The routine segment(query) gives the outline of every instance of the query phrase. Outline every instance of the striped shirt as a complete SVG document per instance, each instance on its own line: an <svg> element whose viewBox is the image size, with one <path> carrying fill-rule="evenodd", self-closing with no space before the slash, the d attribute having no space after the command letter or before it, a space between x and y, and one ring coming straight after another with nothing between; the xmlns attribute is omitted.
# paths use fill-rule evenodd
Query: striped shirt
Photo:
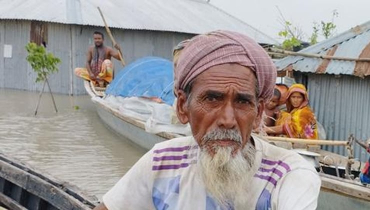
<svg viewBox="0 0 370 210"><path fill-rule="evenodd" d="M103 198L104 204L110 209L158 209L162 210L181 209L196 209L205 210L222 209L207 192L203 182L198 172L197 161L200 150L196 142L192 137L183 137L181 138L173 139L156 145L136 163L133 167ZM257 151L256 155L255 164L259 167L249 186L245 186L251 189L250 194L246 198L251 204L244 209L256 209L261 210L266 209L316 209L318 196L320 188L320 179L313 166L295 152L276 147L253 135L255 146ZM234 209L231 204L228 209Z"/></svg>

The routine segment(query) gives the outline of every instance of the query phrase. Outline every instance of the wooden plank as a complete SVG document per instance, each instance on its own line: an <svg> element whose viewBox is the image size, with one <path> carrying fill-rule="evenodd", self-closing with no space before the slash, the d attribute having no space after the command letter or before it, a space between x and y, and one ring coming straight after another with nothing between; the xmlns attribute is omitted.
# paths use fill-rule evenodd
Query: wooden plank
<svg viewBox="0 0 370 210"><path fill-rule="evenodd" d="M91 209L87 207L89 206L83 204L62 190L43 180L37 177L27 173L13 166L6 162L0 161L0 168L3 168L0 172L0 176L20 186L25 189L29 192L47 201L51 204L57 207L68 209Z"/></svg>
<svg viewBox="0 0 370 210"><path fill-rule="evenodd" d="M296 138L280 137L268 136L264 136L261 138L265 138L271 141L280 141L294 143L309 144L328 145L346 146L348 144L347 141L331 140L316 140L302 139Z"/></svg>
<svg viewBox="0 0 370 210"><path fill-rule="evenodd" d="M32 210L37 210L41 209L40 207L41 199L38 197L26 191L26 194L25 192L23 197L22 195L22 199L21 204L27 208L27 209Z"/></svg>
<svg viewBox="0 0 370 210"><path fill-rule="evenodd" d="M49 205L50 206L47 206L46 210L61 210L53 206ZM66 210L67 210L67 209L66 208Z"/></svg>
<svg viewBox="0 0 370 210"><path fill-rule="evenodd" d="M363 186L357 182L349 180L339 178L323 174L320 174L321 179L322 183L321 182L321 187L327 190L331 190L344 195L364 200L369 201L370 201L370 188L368 187Z"/></svg>
<svg viewBox="0 0 370 210"><path fill-rule="evenodd" d="M6 208L13 210L28 210L22 206L16 202L16 201L5 195L1 193L0 194L0 203L4 204Z"/></svg>
<svg viewBox="0 0 370 210"><path fill-rule="evenodd" d="M90 82L86 80L84 80L84 85L86 92L87 90L88 95L90 95L92 97L98 96L92 91L90 84Z"/></svg>
<svg viewBox="0 0 370 210"><path fill-rule="evenodd" d="M99 202L99 201L96 196L91 196L82 191L77 187L68 183L69 182L63 182L59 180L44 172L42 172L42 174L34 169L30 166L24 163L22 163L6 156L6 155L0 153L0 162L2 161L11 165L16 168L22 170L25 174L29 174L30 176L34 176L48 183L49 183L59 189L63 188L62 189L62 190L67 193L65 194L71 196L82 203L86 205L91 207L95 207ZM5 180L6 184L7 183L9 182ZM0 179L1 177L1 172L0 174Z"/></svg>
<svg viewBox="0 0 370 210"><path fill-rule="evenodd" d="M358 58L342 57L326 55L318 54L305 53L299 52L295 52L283 50L278 49L274 48L269 48L268 51L269 55L271 53L275 53L287 55L294 56L299 56L315 58L327 59L338 60L348 61L365 62L370 62L370 58Z"/></svg>
<svg viewBox="0 0 370 210"><path fill-rule="evenodd" d="M5 179L4 180L1 176L0 179L0 193L2 193L4 189Z"/></svg>
<svg viewBox="0 0 370 210"><path fill-rule="evenodd" d="M20 203L23 191L24 190L20 187L16 185L13 185L11 189L11 192L10 197L17 202Z"/></svg>
<svg viewBox="0 0 370 210"><path fill-rule="evenodd" d="M2 193L5 195L10 196L11 194L11 190L13 183L10 182L5 179L3 191Z"/></svg>

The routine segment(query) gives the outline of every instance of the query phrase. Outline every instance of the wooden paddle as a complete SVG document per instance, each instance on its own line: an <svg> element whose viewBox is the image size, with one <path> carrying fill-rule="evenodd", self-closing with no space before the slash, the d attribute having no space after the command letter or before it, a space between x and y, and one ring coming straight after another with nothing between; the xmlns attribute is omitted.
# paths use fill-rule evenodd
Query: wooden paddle
<svg viewBox="0 0 370 210"><path fill-rule="evenodd" d="M113 44L114 47L117 44L115 40L112 35L112 34L106 22L102 12L100 8L98 7L97 7L102 18L105 26L105 28ZM118 55L119 53L120 60L123 66L125 66L126 65L121 52L122 51L118 50Z"/></svg>

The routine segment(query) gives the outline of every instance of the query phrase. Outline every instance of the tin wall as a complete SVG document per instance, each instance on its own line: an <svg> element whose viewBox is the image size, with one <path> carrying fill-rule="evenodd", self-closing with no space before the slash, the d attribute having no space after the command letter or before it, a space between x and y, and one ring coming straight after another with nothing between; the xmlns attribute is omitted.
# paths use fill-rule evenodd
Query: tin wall
<svg viewBox="0 0 370 210"><path fill-rule="evenodd" d="M307 78L307 86L309 93L310 106L312 107L316 115L318 121L324 126L327 135L327 139L336 140L347 140L351 133L356 138L362 140L370 139L370 78L361 79L361 78L353 76L341 75L342 76L311 74L305 74ZM365 162L369 156L364 149L360 148L356 143L354 149L355 157ZM325 146L325 149L346 156L346 151L344 147ZM297 82L301 82L299 78Z"/></svg>
<svg viewBox="0 0 370 210"><path fill-rule="evenodd" d="M105 33L105 44L112 47L112 43L110 40L103 27L82 26L52 23L47 23L48 33L47 51L60 58L62 62L59 66L59 72L50 76L50 84L53 92L65 94L85 94L82 80L74 76L73 69L77 67L84 67L86 60L86 54L88 46L93 44L92 35L94 31L99 31ZM30 21L4 20L0 20L0 87L25 90L38 91L42 88L42 83L35 83L36 74L33 71L26 60L27 53L25 49L26 44L30 41ZM176 44L184 39L192 37L194 35L169 32L112 29L113 36L122 49L126 63L129 63L144 56L158 56L172 60L172 49ZM122 69L121 63L115 60L114 62L116 73ZM4 57L5 48L7 55L11 54L11 57ZM8 51L11 47L11 53Z"/></svg>

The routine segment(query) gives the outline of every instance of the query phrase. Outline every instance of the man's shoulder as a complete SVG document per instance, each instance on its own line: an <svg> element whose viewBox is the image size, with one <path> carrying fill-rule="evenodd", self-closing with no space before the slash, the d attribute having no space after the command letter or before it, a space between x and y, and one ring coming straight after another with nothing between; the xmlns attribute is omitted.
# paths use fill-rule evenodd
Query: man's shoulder
<svg viewBox="0 0 370 210"><path fill-rule="evenodd" d="M91 53L94 51L94 46L92 45L88 47L88 52Z"/></svg>
<svg viewBox="0 0 370 210"><path fill-rule="evenodd" d="M163 176L167 176L170 174L181 174L186 172L194 167L190 167L197 162L198 146L195 142L192 137L180 137L182 138L177 138L166 141L155 145L152 151L152 171L155 172L157 177Z"/></svg>
<svg viewBox="0 0 370 210"><path fill-rule="evenodd" d="M168 149L164 151L177 150L184 150L189 149L193 147L197 147L198 146L193 137L191 136L184 136L186 137L181 137L175 138L158 143L153 147L153 151L166 149Z"/></svg>
<svg viewBox="0 0 370 210"><path fill-rule="evenodd" d="M113 50L114 49L108 46L105 46L104 44L103 48L107 51L109 51L109 52Z"/></svg>

